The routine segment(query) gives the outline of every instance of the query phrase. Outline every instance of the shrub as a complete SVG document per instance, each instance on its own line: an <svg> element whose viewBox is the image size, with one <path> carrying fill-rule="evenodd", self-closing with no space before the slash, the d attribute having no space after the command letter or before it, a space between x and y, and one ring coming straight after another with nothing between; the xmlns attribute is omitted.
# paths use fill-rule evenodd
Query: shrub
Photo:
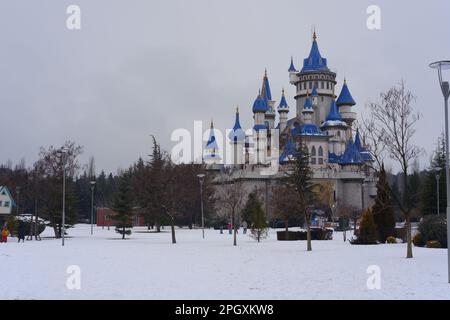
<svg viewBox="0 0 450 320"><path fill-rule="evenodd" d="M361 219L358 236L355 240L351 241L352 244L363 244L367 245L370 244L377 244L377 230L371 209L367 209L363 214Z"/></svg>
<svg viewBox="0 0 450 320"><path fill-rule="evenodd" d="M389 236L388 238L387 236L386 243L390 244L394 244L397 243L397 239L395 237L391 236Z"/></svg>
<svg viewBox="0 0 450 320"><path fill-rule="evenodd" d="M413 244L418 247L423 247L425 246L425 242L421 233L419 231L413 238Z"/></svg>
<svg viewBox="0 0 450 320"><path fill-rule="evenodd" d="M431 241L427 241L426 246L428 248L442 248L441 243L439 241L433 240L429 240Z"/></svg>
<svg viewBox="0 0 450 320"><path fill-rule="evenodd" d="M424 217L422 221L419 225L419 232L422 234L423 240L426 244L429 241L435 240L439 242L443 248L447 248L447 229L446 220L440 216L430 215Z"/></svg>

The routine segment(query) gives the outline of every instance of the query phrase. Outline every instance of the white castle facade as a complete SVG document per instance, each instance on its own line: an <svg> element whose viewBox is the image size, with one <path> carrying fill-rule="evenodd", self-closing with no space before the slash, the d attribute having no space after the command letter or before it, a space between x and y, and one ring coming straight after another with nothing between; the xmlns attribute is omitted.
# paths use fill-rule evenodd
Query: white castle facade
<svg viewBox="0 0 450 320"><path fill-rule="evenodd" d="M373 158L370 153L363 145L358 130L353 126L357 116L354 110L356 104L345 80L338 97L336 95L336 74L328 68L327 60L321 56L315 32L310 53L303 61L302 70L296 70L292 57L289 71L289 83L295 87L295 117L287 119L291 107L286 100L283 89L279 103L273 100L268 77L265 71L261 89L253 105L254 123L252 134L246 134L240 125L239 112L237 111L233 129L228 136L229 149L232 153L232 165L225 165L219 154L212 123L209 139L204 149L204 161L210 170L219 177L224 175L241 181L248 194L256 188L260 190L265 202L268 216L271 216L269 203L271 189L279 178L285 175L293 160L300 139L306 146L310 157L310 164L313 174L313 181L318 187L326 185L331 186L333 195L331 201L336 205L345 205L359 210L372 206L376 191L376 181L373 168ZM278 124L275 123L278 112Z"/></svg>

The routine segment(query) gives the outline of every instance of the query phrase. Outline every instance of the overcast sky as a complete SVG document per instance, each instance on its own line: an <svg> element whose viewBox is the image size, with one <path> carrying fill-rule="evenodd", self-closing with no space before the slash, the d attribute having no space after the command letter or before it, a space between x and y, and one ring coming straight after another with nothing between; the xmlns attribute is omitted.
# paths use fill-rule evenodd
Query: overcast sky
<svg viewBox="0 0 450 320"><path fill-rule="evenodd" d="M203 120L206 128L212 117L219 128L233 126L235 106L240 105L242 126L252 126L251 107L266 67L268 71L273 97L279 100L281 89L285 86L289 104L293 107L294 86L289 85L287 69L292 54L298 68L310 50L312 25L316 26L320 50L331 68L338 73L338 94L344 76L357 103L356 112L362 113L366 103L403 78L418 98L415 107L424 115L418 124L415 142L427 151L420 161L423 168L427 165L437 139L443 129L443 99L438 87L437 76L427 65L432 61L450 58L450 4L449 0L421 1L306 1L294 0L290 1L132 0L1 0L0 5L0 134L1 138L0 164L10 159L15 163L24 157L28 166L36 160L40 146L61 145L66 140L73 140L84 146L83 162L94 155L97 168L115 172L119 167L126 168L140 156L146 157L151 147L150 134L155 134L165 149L171 149L170 135L175 128L193 129L193 120ZM82 29L74 31L66 29L66 7L71 4L80 5ZM381 31L369 31L366 26L366 8L373 3L381 8Z"/></svg>

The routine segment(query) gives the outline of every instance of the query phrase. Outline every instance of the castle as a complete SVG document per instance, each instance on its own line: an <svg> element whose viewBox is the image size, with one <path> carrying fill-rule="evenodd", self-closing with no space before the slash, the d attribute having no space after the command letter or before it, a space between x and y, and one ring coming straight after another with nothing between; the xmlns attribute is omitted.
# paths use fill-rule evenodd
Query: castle
<svg viewBox="0 0 450 320"><path fill-rule="evenodd" d="M209 139L204 149L204 161L211 171L215 171L218 176L231 173L231 179L238 179L242 182L247 193L252 192L256 187L262 191L268 214L270 218L269 196L274 183L288 171L293 159L300 139L305 145L310 156L310 164L313 174L313 182L319 186L328 185L332 187L332 204L344 205L360 210L371 206L376 195L376 181L373 168L373 157L363 144L359 132L353 127L356 116L354 109L356 104L350 92L347 82L344 80L339 96L336 101L336 74L329 69L327 59L322 57L318 45L316 33L314 32L311 49L308 57L303 60L303 66L300 71L295 68L293 57L288 71L290 84L296 88L295 100L296 114L292 119L288 119L290 108L283 90L278 105L273 99L266 70L263 79L262 86L253 105L254 125L250 133L245 132L240 125L239 110L236 111L235 125L228 135L228 141L232 156L232 166L225 170L224 162L219 153L212 122ZM267 170L276 162L276 171ZM280 115L276 126L276 113Z"/></svg>

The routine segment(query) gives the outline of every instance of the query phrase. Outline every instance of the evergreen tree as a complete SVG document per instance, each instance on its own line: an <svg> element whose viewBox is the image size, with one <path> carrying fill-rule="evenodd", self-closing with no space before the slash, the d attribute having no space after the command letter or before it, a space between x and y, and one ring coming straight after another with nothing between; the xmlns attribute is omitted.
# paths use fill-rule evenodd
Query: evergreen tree
<svg viewBox="0 0 450 320"><path fill-rule="evenodd" d="M254 206L250 209L251 221L251 236L259 242L267 237L268 233L268 224L266 219L266 215L259 200L255 196L255 199L250 203L246 203Z"/></svg>
<svg viewBox="0 0 450 320"><path fill-rule="evenodd" d="M374 221L376 225L378 233L378 240L383 244L389 236L394 236L395 232L395 215L392 202L391 191L389 186L385 169L383 164L380 169L377 186L377 195L375 200L375 204L372 209L374 217Z"/></svg>
<svg viewBox="0 0 450 320"><path fill-rule="evenodd" d="M131 184L130 173L125 171L119 179L119 187L117 193L115 194L114 201L113 209L115 212L114 220L117 222L115 231L122 235L122 239L125 239L125 235L130 235L132 226L133 204L132 206L133 197Z"/></svg>
<svg viewBox="0 0 450 320"><path fill-rule="evenodd" d="M297 192L300 212L302 212L307 226L307 250L312 251L311 240L311 232L310 228L312 211L310 207L314 200L314 196L312 188L313 186L311 177L312 173L309 162L309 155L307 147L304 145L301 135L298 142L294 161L291 169L285 182Z"/></svg>
<svg viewBox="0 0 450 320"><path fill-rule="evenodd" d="M439 140L438 147L429 169L426 171L423 183L421 197L421 210L424 215L437 214L437 182L439 185L439 208L441 213L445 212L447 199L446 194L446 184L445 161L445 138L441 137ZM438 182L436 179L436 168L440 168Z"/></svg>
<svg viewBox="0 0 450 320"><path fill-rule="evenodd" d="M367 209L363 214L361 219L358 236L356 240L351 242L353 244L377 244L377 229L374 221L374 217L371 209Z"/></svg>
<svg viewBox="0 0 450 320"><path fill-rule="evenodd" d="M261 204L260 203L257 196L257 192L256 190L249 194L247 201L242 211L242 219L247 222L251 227L252 224L252 216L254 208Z"/></svg>

